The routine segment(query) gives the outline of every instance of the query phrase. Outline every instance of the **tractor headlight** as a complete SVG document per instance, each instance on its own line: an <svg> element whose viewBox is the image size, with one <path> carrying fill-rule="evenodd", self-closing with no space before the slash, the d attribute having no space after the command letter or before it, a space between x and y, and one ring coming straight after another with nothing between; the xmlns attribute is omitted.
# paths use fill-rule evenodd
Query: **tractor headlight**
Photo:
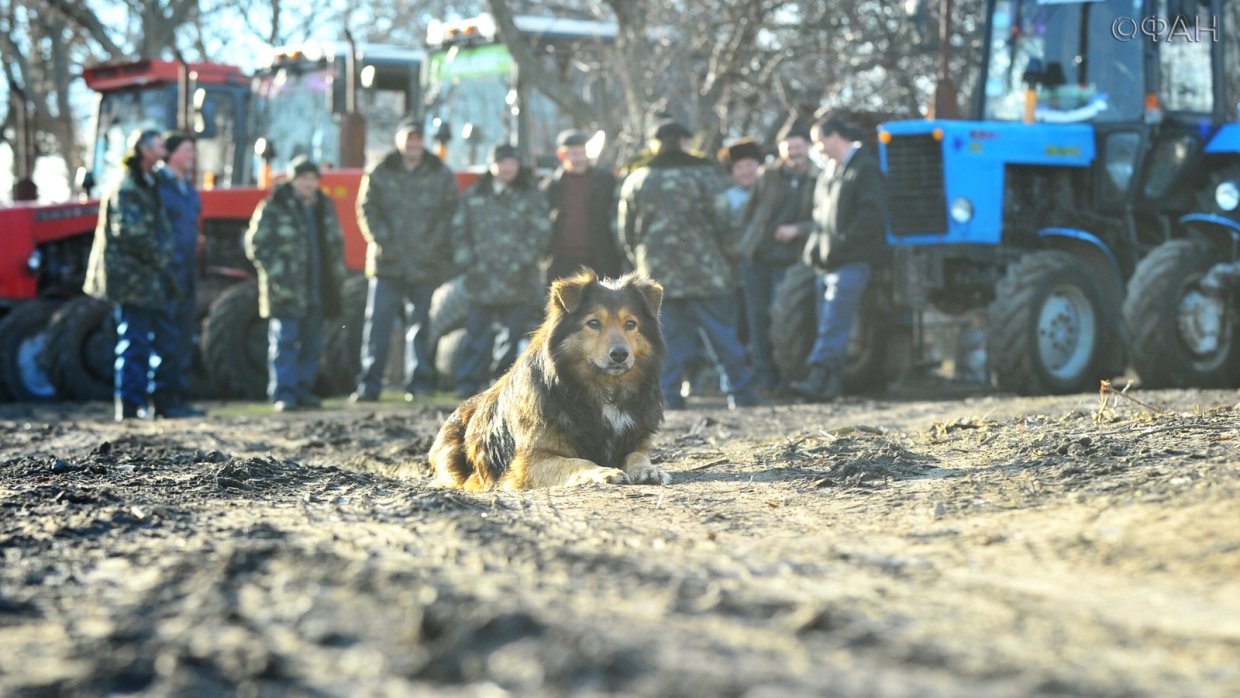
<svg viewBox="0 0 1240 698"><path fill-rule="evenodd" d="M974 214L974 207L970 200L964 197L959 197L952 202L949 211L952 220L959 224L968 223L972 218Z"/></svg>
<svg viewBox="0 0 1240 698"><path fill-rule="evenodd" d="M1234 181L1226 181L1221 183L1216 187L1215 194L1215 199L1216 203L1221 210L1228 212L1235 210L1240 204L1240 189Z"/></svg>
<svg viewBox="0 0 1240 698"><path fill-rule="evenodd" d="M41 251L36 249L29 256L26 262L26 267L29 272L33 274L37 274L41 268L43 260L42 259L43 255Z"/></svg>

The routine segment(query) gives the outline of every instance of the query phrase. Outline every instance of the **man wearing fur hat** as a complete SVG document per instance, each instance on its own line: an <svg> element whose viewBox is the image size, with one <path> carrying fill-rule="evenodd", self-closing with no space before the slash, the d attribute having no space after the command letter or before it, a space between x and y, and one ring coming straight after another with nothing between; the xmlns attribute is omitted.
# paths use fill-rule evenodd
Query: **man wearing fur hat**
<svg viewBox="0 0 1240 698"><path fill-rule="evenodd" d="M757 384L762 390L773 391L779 383L769 340L770 310L775 290L789 267L798 262L807 237L813 226L813 194L817 171L809 160L810 126L793 116L778 133L779 159L763 166L756 176L756 184L742 218L740 274L745 300L751 358Z"/></svg>
<svg viewBox="0 0 1240 698"><path fill-rule="evenodd" d="M764 158L761 147L749 137L743 137L729 140L718 153L718 159L731 179L731 185L725 190L733 222L738 224L751 195Z"/></svg>
<svg viewBox="0 0 1240 698"><path fill-rule="evenodd" d="M406 400L433 393L434 370L430 359L429 310L434 289L447 278L451 265L450 225L458 197L454 176L441 160L426 149L422 121L410 118L401 123L395 135L395 149L364 176L357 200L358 222L367 243L366 275L369 283L361 356L361 372L351 402L377 401L382 388L394 322L403 316L408 325L401 324L405 334L404 371Z"/></svg>

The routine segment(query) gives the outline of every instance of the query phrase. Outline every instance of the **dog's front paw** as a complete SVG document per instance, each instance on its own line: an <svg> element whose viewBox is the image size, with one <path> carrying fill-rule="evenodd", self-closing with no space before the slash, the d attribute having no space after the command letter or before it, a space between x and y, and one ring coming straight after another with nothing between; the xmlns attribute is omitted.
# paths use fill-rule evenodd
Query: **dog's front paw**
<svg viewBox="0 0 1240 698"><path fill-rule="evenodd" d="M630 468L628 473L630 481L634 484L646 484L667 485L671 483L671 478L670 474L647 462L646 463Z"/></svg>
<svg viewBox="0 0 1240 698"><path fill-rule="evenodd" d="M565 483L568 486L578 486L590 484L627 484L631 481L624 471L614 468L595 467L581 470L572 474Z"/></svg>

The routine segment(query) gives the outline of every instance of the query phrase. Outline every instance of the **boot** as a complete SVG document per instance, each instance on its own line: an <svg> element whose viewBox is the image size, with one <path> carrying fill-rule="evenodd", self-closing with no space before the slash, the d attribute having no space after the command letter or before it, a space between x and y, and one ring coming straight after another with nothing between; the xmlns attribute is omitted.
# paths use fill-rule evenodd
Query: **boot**
<svg viewBox="0 0 1240 698"><path fill-rule="evenodd" d="M811 402L828 402L838 399L842 394L842 388L838 375L826 367L819 365L813 365L806 379L791 383L790 388L793 393Z"/></svg>
<svg viewBox="0 0 1240 698"><path fill-rule="evenodd" d="M114 400L114 421L121 422L128 420L141 420L145 421L153 419L153 412L149 406L142 406L128 403L117 397Z"/></svg>
<svg viewBox="0 0 1240 698"><path fill-rule="evenodd" d="M169 419L175 419L201 417L205 415L205 411L186 403L179 394L162 394L156 393L152 401L155 417Z"/></svg>

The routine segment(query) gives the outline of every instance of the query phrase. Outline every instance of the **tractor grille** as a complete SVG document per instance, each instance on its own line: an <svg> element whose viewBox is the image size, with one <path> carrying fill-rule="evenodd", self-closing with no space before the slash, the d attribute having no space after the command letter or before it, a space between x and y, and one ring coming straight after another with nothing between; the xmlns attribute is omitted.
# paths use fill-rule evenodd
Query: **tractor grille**
<svg viewBox="0 0 1240 698"><path fill-rule="evenodd" d="M894 136L886 147L888 168L886 178L891 232L895 236L947 232L947 209L943 173L943 160L941 144L930 135Z"/></svg>

